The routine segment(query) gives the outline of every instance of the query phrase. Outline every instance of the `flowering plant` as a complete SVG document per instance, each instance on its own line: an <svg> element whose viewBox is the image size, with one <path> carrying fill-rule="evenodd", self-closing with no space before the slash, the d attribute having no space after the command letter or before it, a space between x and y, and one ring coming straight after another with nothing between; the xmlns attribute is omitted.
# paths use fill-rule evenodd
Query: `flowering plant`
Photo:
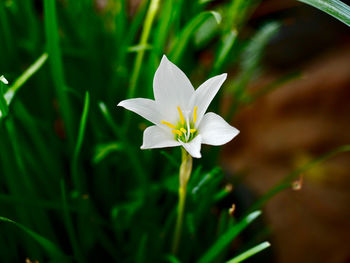
<svg viewBox="0 0 350 263"><path fill-rule="evenodd" d="M121 101L118 105L123 107L138 114L156 125L148 127L144 132L142 149L146 149L181 146L193 157L197 158L201 157L200 149L202 144L215 145L222 145L233 139L239 132L237 129L229 125L223 118L213 112L205 113L210 103L227 77L226 73L211 78L203 83L199 88L195 90L186 75L164 55L154 77L153 88L155 100L140 98L130 99Z"/></svg>

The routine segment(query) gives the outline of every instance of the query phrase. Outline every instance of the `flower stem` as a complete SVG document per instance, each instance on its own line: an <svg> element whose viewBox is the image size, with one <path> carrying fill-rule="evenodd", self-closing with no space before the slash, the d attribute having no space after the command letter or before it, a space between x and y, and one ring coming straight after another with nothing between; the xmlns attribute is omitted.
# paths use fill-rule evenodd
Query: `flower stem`
<svg viewBox="0 0 350 263"><path fill-rule="evenodd" d="M176 254L178 249L181 236L184 213L186 198L187 187L187 183L190 177L192 169L192 159L191 155L188 154L185 149L181 148L182 152L182 162L180 167L179 176L179 201L177 211L177 217L175 230L173 242L172 252L174 255Z"/></svg>

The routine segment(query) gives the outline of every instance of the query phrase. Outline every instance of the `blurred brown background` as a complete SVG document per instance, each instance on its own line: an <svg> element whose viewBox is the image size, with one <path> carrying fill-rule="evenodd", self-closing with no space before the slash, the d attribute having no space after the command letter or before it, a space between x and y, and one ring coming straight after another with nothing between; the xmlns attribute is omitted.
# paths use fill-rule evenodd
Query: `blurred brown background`
<svg viewBox="0 0 350 263"><path fill-rule="evenodd" d="M242 133L226 148L223 157L225 166L233 173L243 174L243 180L259 197L278 182L290 172L335 147L350 143L350 29L333 18L305 5L292 1L271 0L262 2L253 15L249 25L261 24L263 20L276 19L282 21L283 25L277 36L273 38L267 49L264 59L264 74L251 84L251 90L258 89L290 71L297 70L302 71L302 76L265 95L252 104L242 108L232 122ZM339 154L304 174L302 189L298 191L287 190L274 197L264 208L265 221L272 234L272 244L277 263L314 262L345 263L350 261L350 154Z"/></svg>

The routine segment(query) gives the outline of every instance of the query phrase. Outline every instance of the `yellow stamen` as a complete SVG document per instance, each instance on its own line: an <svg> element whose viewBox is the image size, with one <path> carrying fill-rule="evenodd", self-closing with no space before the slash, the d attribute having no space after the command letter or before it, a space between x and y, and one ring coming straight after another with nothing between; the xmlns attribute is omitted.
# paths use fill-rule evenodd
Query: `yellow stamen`
<svg viewBox="0 0 350 263"><path fill-rule="evenodd" d="M178 109L181 122L182 125L184 125L185 121L184 117L181 110L179 106L177 106L177 110Z"/></svg>
<svg viewBox="0 0 350 263"><path fill-rule="evenodd" d="M194 133L198 130L195 129L190 129L190 133Z"/></svg>
<svg viewBox="0 0 350 263"><path fill-rule="evenodd" d="M178 129L173 129L171 132L178 135L178 136L182 136L182 135L181 131L177 130Z"/></svg>
<svg viewBox="0 0 350 263"><path fill-rule="evenodd" d="M193 122L196 123L197 117L197 111L198 107L196 106L194 107L193 116Z"/></svg>
<svg viewBox="0 0 350 263"><path fill-rule="evenodd" d="M161 121L161 123L168 126L169 128L176 129L176 127L172 124L168 122L164 121Z"/></svg>
<svg viewBox="0 0 350 263"><path fill-rule="evenodd" d="M179 128L181 129L179 130L185 134L188 132L183 128Z"/></svg>

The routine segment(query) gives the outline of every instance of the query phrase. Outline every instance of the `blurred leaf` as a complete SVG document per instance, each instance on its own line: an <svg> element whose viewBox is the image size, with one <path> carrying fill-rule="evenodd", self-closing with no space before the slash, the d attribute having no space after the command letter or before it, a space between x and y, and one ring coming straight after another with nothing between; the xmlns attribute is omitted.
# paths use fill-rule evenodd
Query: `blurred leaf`
<svg viewBox="0 0 350 263"><path fill-rule="evenodd" d="M148 50L152 49L152 46L148 44L141 44L137 45L128 47L127 51L131 53L134 52L136 52Z"/></svg>
<svg viewBox="0 0 350 263"><path fill-rule="evenodd" d="M243 230L261 214L261 211L254 211L241 220L241 221L234 225L216 241L200 259L197 263L209 263L214 261L215 259L239 234Z"/></svg>
<svg viewBox="0 0 350 263"><path fill-rule="evenodd" d="M191 192L194 196L198 194L202 189L202 188L206 188L204 187L209 184L210 185L212 180L215 179L216 175L222 170L220 168L216 167L209 172L200 180L197 185L193 187Z"/></svg>
<svg viewBox="0 0 350 263"><path fill-rule="evenodd" d="M224 36L221 44L218 50L214 64L213 69L213 75L217 75L220 70L226 59L228 59L228 55L234 44L237 38L237 36L238 32L235 30L231 30L233 31L230 31Z"/></svg>
<svg viewBox="0 0 350 263"><path fill-rule="evenodd" d="M77 170L78 168L78 158L82 145L85 133L87 120L88 116L90 102L90 98L88 90L85 94L84 106L81 118L79 127L79 131L73 157L72 166L72 173L73 181L75 185L79 192L83 192L83 186L81 180L82 180L79 175Z"/></svg>
<svg viewBox="0 0 350 263"><path fill-rule="evenodd" d="M241 99L243 99L245 103L252 103L256 100L264 95L269 93L275 89L291 81L301 77L301 72L297 71L296 72L292 72L284 75L270 83L263 87L257 91L250 95L248 95L244 98Z"/></svg>
<svg viewBox="0 0 350 263"><path fill-rule="evenodd" d="M16 80L7 91L5 95L6 101L9 106L15 94L22 85L33 75L42 67L47 60L48 56L48 54L47 53L43 53L24 73L18 78Z"/></svg>
<svg viewBox="0 0 350 263"><path fill-rule="evenodd" d="M169 56L172 62L176 64L181 58L187 46L189 40L193 34L199 27L201 25L208 19L213 15L217 22L218 20L219 15L221 17L217 12L211 11L207 11L199 14L191 20L187 24L176 39L174 41L170 52L170 56Z"/></svg>
<svg viewBox="0 0 350 263"><path fill-rule="evenodd" d="M109 142L111 143L101 144L97 145L93 159L93 163L97 164L98 163L108 156L109 154L113 152L122 150L123 148L122 144L121 144L117 142Z"/></svg>
<svg viewBox="0 0 350 263"><path fill-rule="evenodd" d="M232 105L230 110L227 116L227 119L232 119L232 117L245 94L245 89L248 84L255 76L257 72L258 67L263 54L264 49L271 37L276 34L280 26L280 24L276 22L271 22L264 25L254 36L249 42L243 52L241 63L240 67L241 67L240 73L234 82L230 89L230 91L235 95L236 101L234 105Z"/></svg>
<svg viewBox="0 0 350 263"><path fill-rule="evenodd" d="M63 208L63 215L65 226L67 230L69 239L73 249L74 255L76 259L79 263L81 263L85 262L79 246L77 237L70 214L68 207L67 196L64 182L65 181L61 180L61 192Z"/></svg>
<svg viewBox="0 0 350 263"><path fill-rule="evenodd" d="M215 35L218 31L219 27L219 23L221 22L221 15L217 20L214 14L214 17L212 18L207 19L198 29L195 33L194 36L194 44L195 44L197 48L202 47L208 43ZM219 13L214 12L217 14Z"/></svg>
<svg viewBox="0 0 350 263"><path fill-rule="evenodd" d="M50 64L51 74L54 81L53 82L60 105L60 111L64 120L68 138L70 143L73 144L73 130L74 126L73 121L73 116L71 108L70 102L67 95L64 90L66 86L64 75L62 58L61 51L59 43L59 36L57 20L56 13L56 0L44 0L44 19L46 39L47 48L47 52L50 58Z"/></svg>
<svg viewBox="0 0 350 263"><path fill-rule="evenodd" d="M5 93L6 89L5 88L5 84L3 84L0 80L0 119L5 118L8 114L8 106L7 102L5 98Z"/></svg>
<svg viewBox="0 0 350 263"><path fill-rule="evenodd" d="M60 249L54 244L50 241L44 237L40 235L26 227L14 221L4 217L0 217L0 221L7 222L13 224L17 227L24 231L26 233L39 243L52 257L63 257L64 255Z"/></svg>
<svg viewBox="0 0 350 263"><path fill-rule="evenodd" d="M256 209L260 209L267 201L280 192L285 189L293 187L292 186L292 181L303 173L317 165L322 162L327 160L340 153L349 152L350 152L350 145L345 145L338 147L326 153L315 159L303 166L295 170L290 173L278 183L264 194L260 199L249 208L248 212Z"/></svg>
<svg viewBox="0 0 350 263"><path fill-rule="evenodd" d="M341 1L337 0L297 0L304 3L305 3L314 7L334 17L348 26L350 26L350 7Z"/></svg>
<svg viewBox="0 0 350 263"><path fill-rule="evenodd" d="M249 258L267 248L270 247L270 243L268 242L264 242L246 251L232 259L226 262L227 263L238 263L243 261Z"/></svg>

